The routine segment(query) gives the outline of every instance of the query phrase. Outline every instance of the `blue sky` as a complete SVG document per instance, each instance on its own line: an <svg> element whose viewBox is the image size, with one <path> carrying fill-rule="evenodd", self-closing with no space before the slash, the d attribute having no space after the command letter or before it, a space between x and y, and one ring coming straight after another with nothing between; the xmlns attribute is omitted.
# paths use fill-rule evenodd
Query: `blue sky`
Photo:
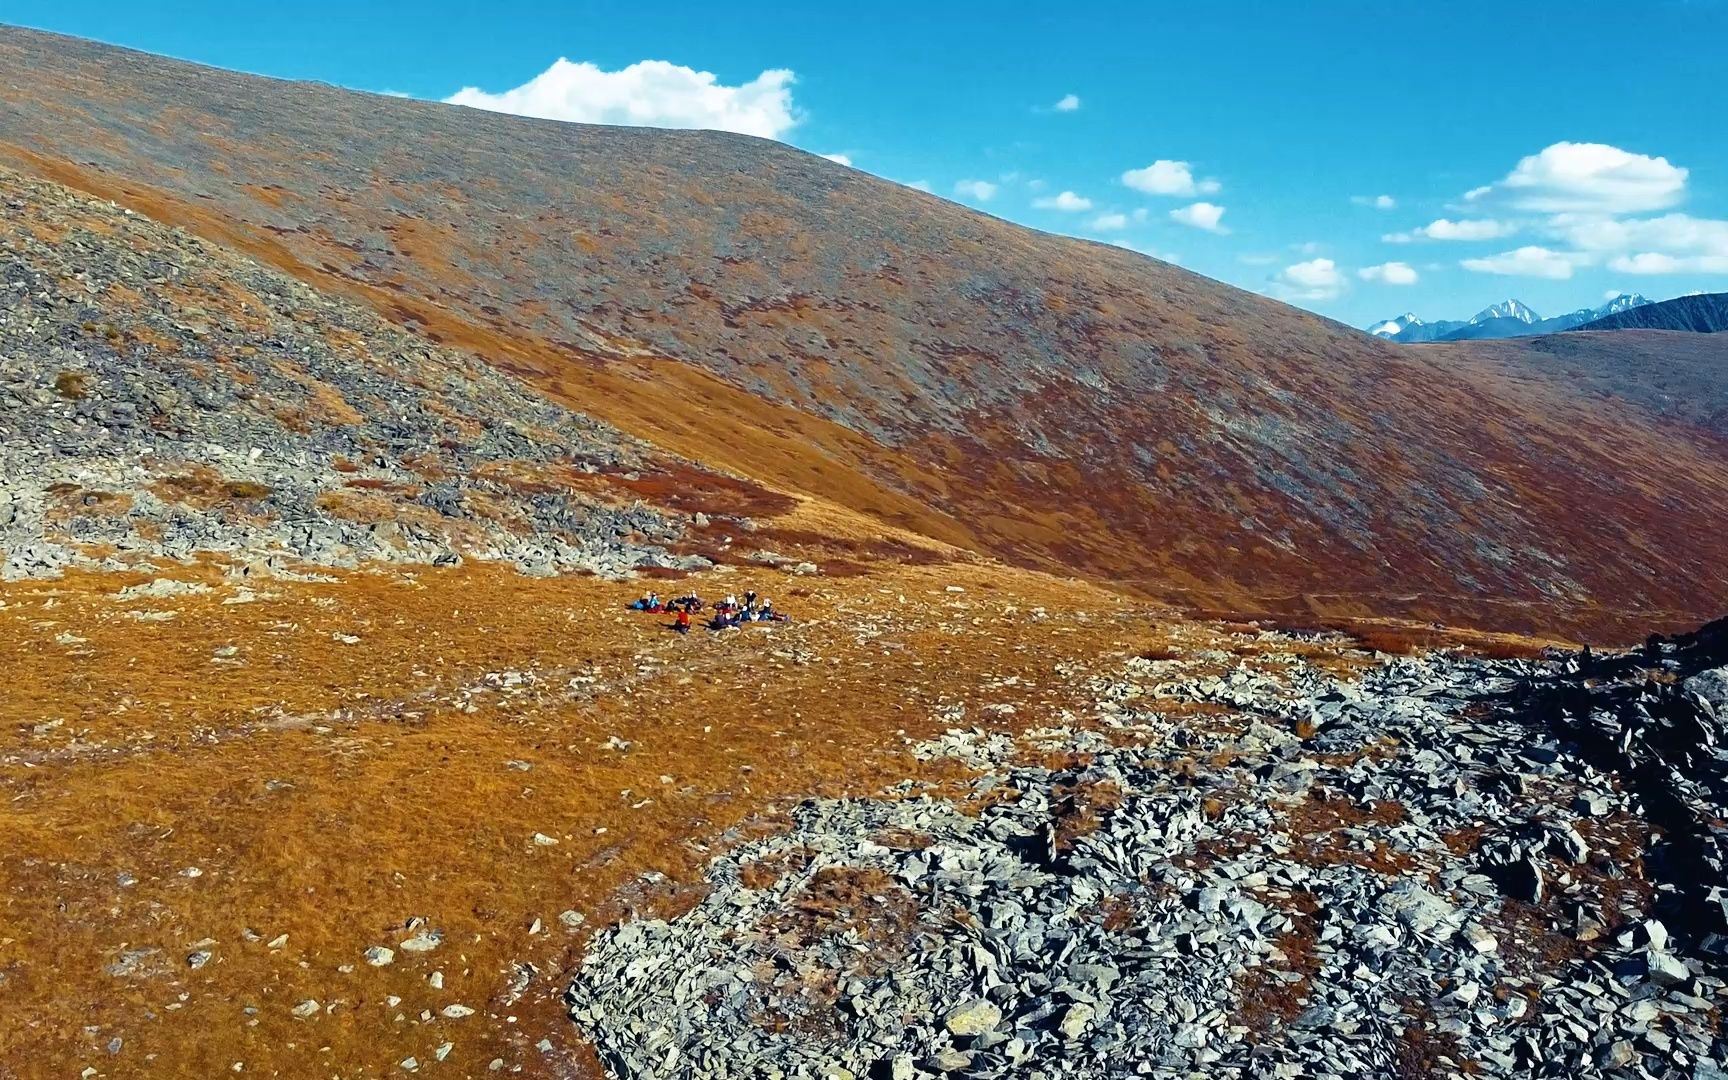
<svg viewBox="0 0 1728 1080"><path fill-rule="evenodd" d="M1026 7L982 3L831 5L660 2L531 4L305 2L250 5L183 0L163 6L106 0L0 0L0 19L247 71L441 99L474 87L463 101L575 119L731 127L787 141L1034 227L1117 242L1361 326L1411 309L1426 318L1462 317L1509 295L1548 315L1595 303L1621 289L1658 297L1728 288L1728 86L1721 43L1728 40L1728 0L1647 0L1637 3L1326 2L1080 3Z"/></svg>

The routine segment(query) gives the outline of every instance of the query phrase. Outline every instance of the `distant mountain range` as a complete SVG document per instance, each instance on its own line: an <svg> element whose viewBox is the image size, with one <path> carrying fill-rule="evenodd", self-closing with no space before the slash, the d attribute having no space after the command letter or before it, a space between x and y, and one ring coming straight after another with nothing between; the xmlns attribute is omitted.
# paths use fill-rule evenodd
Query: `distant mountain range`
<svg viewBox="0 0 1728 1080"><path fill-rule="evenodd" d="M1367 328L1375 336L1400 343L1496 339L1553 333L1571 329L1648 305L1650 301L1637 294L1621 294L1599 307L1581 309L1545 320L1519 300L1509 299L1485 308L1466 321L1446 320L1426 322L1409 313Z"/></svg>
<svg viewBox="0 0 1728 1080"><path fill-rule="evenodd" d="M1650 329L1711 333L1728 331L1728 293L1690 295L1614 312L1578 327L1582 330Z"/></svg>

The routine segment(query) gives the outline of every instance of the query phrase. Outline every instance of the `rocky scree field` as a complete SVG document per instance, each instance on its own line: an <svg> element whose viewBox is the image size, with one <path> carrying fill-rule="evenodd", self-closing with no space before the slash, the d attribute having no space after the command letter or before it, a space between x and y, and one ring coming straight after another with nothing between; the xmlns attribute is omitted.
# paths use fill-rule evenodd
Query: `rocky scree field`
<svg viewBox="0 0 1728 1080"><path fill-rule="evenodd" d="M615 485L666 466L667 456L601 422L546 400L510 377L465 355L438 349L353 304L320 295L305 285L195 237L50 183L0 171L0 548L6 577L50 574L73 562L134 557L184 559L199 553L351 566L363 560L452 563L468 557L507 561L530 573L585 571L616 575L639 565L697 566L706 560L667 554L685 524Z"/></svg>
<svg viewBox="0 0 1728 1080"><path fill-rule="evenodd" d="M736 846L707 869L708 894L684 916L628 923L596 937L568 991L572 1012L616 1077L1174 1077L1680 1076L1714 1080L1728 1074L1723 1022L1728 941L1728 619L1680 640L1653 639L1641 653L1606 658L1555 654L1537 663L1436 656L1387 660L1341 679L1283 651L1289 640L1261 634L1262 653L1223 675L1203 674L1205 651L1129 662L1087 682L1091 708L1013 737L962 727L913 748L915 756L960 759L979 771L968 800L929 796L909 781L886 798L805 802L787 832Z"/></svg>

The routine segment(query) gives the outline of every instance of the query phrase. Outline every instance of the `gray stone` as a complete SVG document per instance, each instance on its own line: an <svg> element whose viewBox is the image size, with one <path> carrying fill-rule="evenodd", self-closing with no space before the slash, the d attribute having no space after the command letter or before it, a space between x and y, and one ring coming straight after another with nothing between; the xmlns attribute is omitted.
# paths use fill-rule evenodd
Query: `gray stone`
<svg viewBox="0 0 1728 1080"><path fill-rule="evenodd" d="M1689 982L1692 977L1691 972L1682 961L1670 954L1651 947L1645 954L1646 976L1650 982L1662 987L1677 987Z"/></svg>
<svg viewBox="0 0 1728 1080"><path fill-rule="evenodd" d="M1700 672L1681 682L1682 689L1703 699L1720 711L1728 709L1728 665Z"/></svg>
<svg viewBox="0 0 1728 1080"><path fill-rule="evenodd" d="M1056 1029L1068 1040L1078 1039L1093 1021L1095 1011L1092 1006L1084 1003L1076 1003L1068 1007Z"/></svg>
<svg viewBox="0 0 1728 1080"><path fill-rule="evenodd" d="M961 1036L972 1036L991 1030L1000 1022L1002 1014L999 1007L985 999L974 999L953 1007L943 1016L943 1026L951 1034Z"/></svg>

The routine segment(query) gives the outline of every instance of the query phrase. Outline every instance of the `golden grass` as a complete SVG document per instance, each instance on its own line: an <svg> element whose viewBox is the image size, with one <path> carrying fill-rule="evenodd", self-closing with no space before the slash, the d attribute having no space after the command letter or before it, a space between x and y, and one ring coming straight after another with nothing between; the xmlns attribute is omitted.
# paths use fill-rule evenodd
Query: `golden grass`
<svg viewBox="0 0 1728 1080"><path fill-rule="evenodd" d="M532 580L495 567L334 574L335 581L246 580L252 602L213 564L173 571L211 592L121 601L116 591L148 576L87 574L0 586L0 655L11 689L0 703L0 1073L70 1075L92 1064L108 1075L217 1076L242 1060L247 1075L380 1075L451 1040L450 1075L480 1075L495 1056L539 1076L552 1071L532 1044L549 1037L560 1062L587 1060L557 998L583 941L558 924L558 912L576 909L594 926L633 908L689 902L691 883L725 829L773 820L777 808L808 794L865 794L910 774L962 780L958 766L917 766L901 739L934 733L941 704L1014 704L1016 724L1037 724L1076 702L1078 682L1053 669L1166 645L1139 608L1096 588L994 566L882 564L865 578L797 579L760 567L690 579L705 594L756 588L799 617L792 625L681 638L622 606L640 587L588 579ZM411 917L424 917L448 936L440 950L374 969L361 959L368 945L395 946ZM160 975L118 979L105 969L127 948L159 949ZM507 670L538 674L527 692L459 694ZM507 1006L501 995L518 961L540 971L523 999ZM205 938L214 959L195 971L184 959ZM288 1010L310 998L329 1010L308 1022ZM435 1017L451 1002L481 1010L462 1021ZM854 631L858 618L882 622L880 637ZM111 1059L102 1048L117 1035L125 1048ZM1048 620L1025 618L1033 605L1050 607ZM167 610L167 622L133 617Z"/></svg>

